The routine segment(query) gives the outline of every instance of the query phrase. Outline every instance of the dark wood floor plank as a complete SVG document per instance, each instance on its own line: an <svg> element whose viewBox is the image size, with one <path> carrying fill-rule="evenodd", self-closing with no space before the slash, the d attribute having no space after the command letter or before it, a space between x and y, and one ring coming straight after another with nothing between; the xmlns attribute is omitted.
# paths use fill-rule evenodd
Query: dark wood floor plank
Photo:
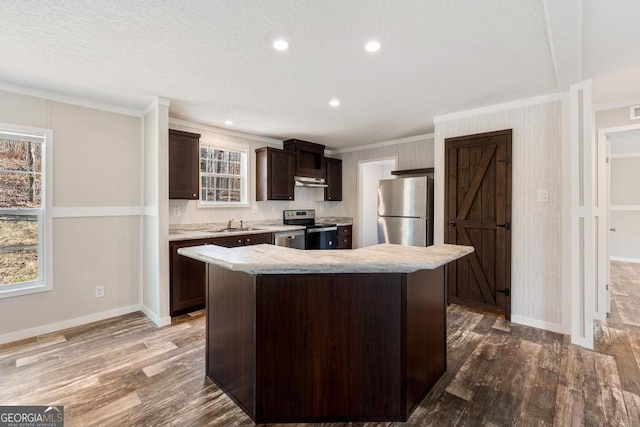
<svg viewBox="0 0 640 427"><path fill-rule="evenodd" d="M624 391L624 399L630 426L640 425L640 396Z"/></svg>
<svg viewBox="0 0 640 427"><path fill-rule="evenodd" d="M577 427L585 425L584 414L584 402L581 390L573 390L564 385L560 384L557 389L556 400L556 410L554 415L553 426L558 427Z"/></svg>
<svg viewBox="0 0 640 427"><path fill-rule="evenodd" d="M621 383L621 378L618 373L617 360L611 356L598 353L594 353L596 366L595 368L597 377L598 384L602 398L602 405L605 417L605 421L607 424L620 426L625 425L629 425L629 421L622 388Z"/></svg>

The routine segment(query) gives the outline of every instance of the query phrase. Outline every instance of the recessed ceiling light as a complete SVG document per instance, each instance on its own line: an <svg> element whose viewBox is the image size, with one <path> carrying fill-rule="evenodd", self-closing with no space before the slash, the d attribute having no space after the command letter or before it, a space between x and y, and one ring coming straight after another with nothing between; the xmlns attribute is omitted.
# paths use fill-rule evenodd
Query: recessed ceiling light
<svg viewBox="0 0 640 427"><path fill-rule="evenodd" d="M365 46L365 50L368 52L376 52L380 50L381 46L381 44L377 41L369 41Z"/></svg>
<svg viewBox="0 0 640 427"><path fill-rule="evenodd" d="M282 39L278 39L280 40L276 40L273 44L273 47L277 50L283 51L288 49L290 47L289 46L288 42Z"/></svg>
<svg viewBox="0 0 640 427"><path fill-rule="evenodd" d="M233 121L229 120L225 120L224 124L227 125L231 126L232 124L233 126Z"/></svg>
<svg viewBox="0 0 640 427"><path fill-rule="evenodd" d="M340 101L337 99L332 99L329 103L332 107L336 107L340 105Z"/></svg>

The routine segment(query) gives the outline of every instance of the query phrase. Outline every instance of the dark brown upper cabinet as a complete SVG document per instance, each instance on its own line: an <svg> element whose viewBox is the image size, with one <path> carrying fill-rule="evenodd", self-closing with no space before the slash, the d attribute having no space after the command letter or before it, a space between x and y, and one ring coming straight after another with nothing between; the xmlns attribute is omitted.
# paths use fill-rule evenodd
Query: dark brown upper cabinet
<svg viewBox="0 0 640 427"><path fill-rule="evenodd" d="M324 190L324 201L342 201L342 159L325 158L326 168L326 184L328 185Z"/></svg>
<svg viewBox="0 0 640 427"><path fill-rule="evenodd" d="M325 178L326 174L324 155L325 146L320 144L294 139L283 141L284 150L295 154L295 176L319 178Z"/></svg>
<svg viewBox="0 0 640 427"><path fill-rule="evenodd" d="M199 189L199 145L200 135L192 133L169 129L169 199L182 199L197 200Z"/></svg>
<svg viewBox="0 0 640 427"><path fill-rule="evenodd" d="M256 150L256 201L277 200L294 200L294 177L295 157L294 153L269 147L263 147Z"/></svg>

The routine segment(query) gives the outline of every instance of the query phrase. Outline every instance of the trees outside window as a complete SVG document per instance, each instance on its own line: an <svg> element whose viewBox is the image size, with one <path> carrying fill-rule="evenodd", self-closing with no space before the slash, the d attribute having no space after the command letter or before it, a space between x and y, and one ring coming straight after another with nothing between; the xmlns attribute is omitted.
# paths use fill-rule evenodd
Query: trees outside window
<svg viewBox="0 0 640 427"><path fill-rule="evenodd" d="M45 187L45 166L47 135L40 132L29 133L17 131L7 126L0 126L0 297L11 291L27 288L45 287L45 257L51 254L45 254L47 226Z"/></svg>
<svg viewBox="0 0 640 427"><path fill-rule="evenodd" d="M216 147L212 145L201 143L200 148L200 203L205 204L218 204L238 205L247 203L247 154L246 150L223 148Z"/></svg>

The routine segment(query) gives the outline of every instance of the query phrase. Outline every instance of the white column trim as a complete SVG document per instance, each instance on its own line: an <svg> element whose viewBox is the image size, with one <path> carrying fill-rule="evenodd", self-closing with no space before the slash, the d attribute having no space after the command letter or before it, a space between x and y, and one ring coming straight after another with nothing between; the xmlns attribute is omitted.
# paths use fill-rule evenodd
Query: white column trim
<svg viewBox="0 0 640 427"><path fill-rule="evenodd" d="M161 317L153 312L141 302L140 307L140 311L144 314L153 322L159 327L167 326L171 324L171 317L169 316Z"/></svg>
<svg viewBox="0 0 640 427"><path fill-rule="evenodd" d="M571 173L572 215L571 219L572 289L572 322L571 331L572 343L593 349L593 324L595 308L596 278L595 270L596 258L594 217L596 213L594 208L595 174L595 147L592 136L592 109L591 88L591 80L570 86L571 118Z"/></svg>

